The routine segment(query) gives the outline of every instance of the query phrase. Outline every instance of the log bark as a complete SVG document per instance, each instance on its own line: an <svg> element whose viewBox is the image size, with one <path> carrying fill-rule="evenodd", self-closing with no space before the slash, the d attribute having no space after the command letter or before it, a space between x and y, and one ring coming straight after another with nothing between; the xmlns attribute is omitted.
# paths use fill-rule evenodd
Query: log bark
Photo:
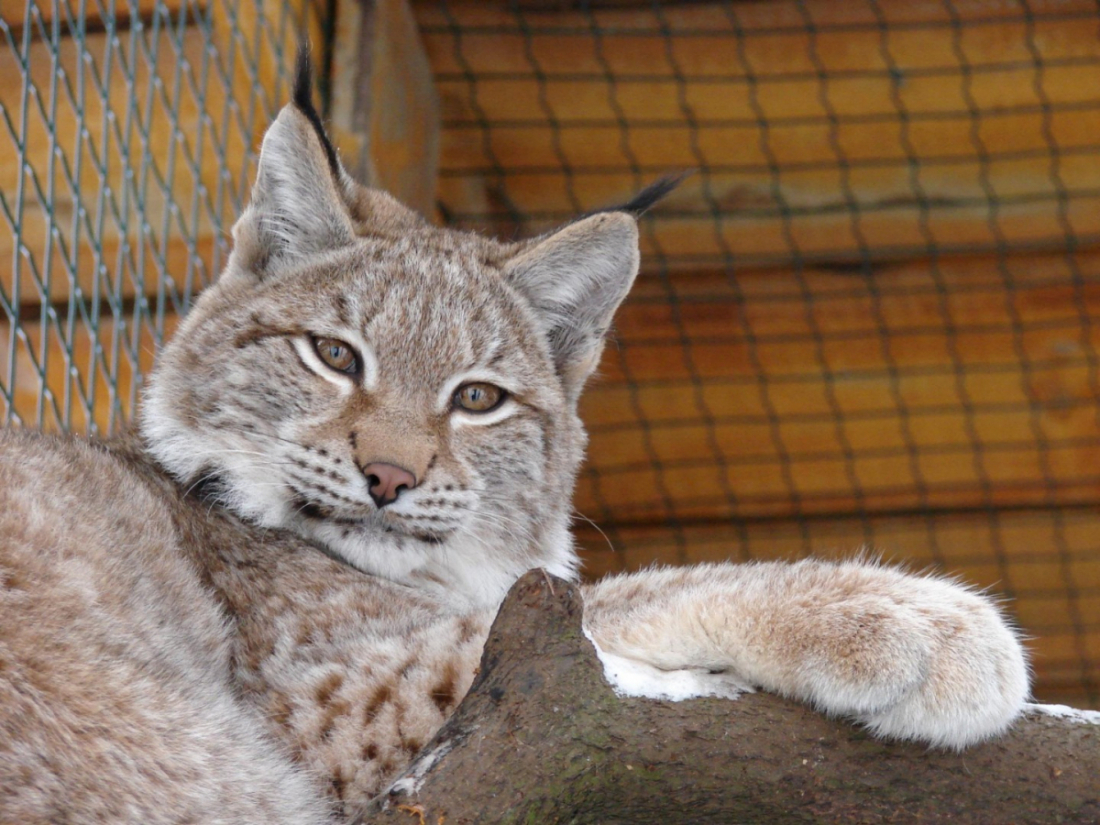
<svg viewBox="0 0 1100 825"><path fill-rule="evenodd" d="M959 754L930 750L918 744L877 741L846 721L829 719L801 705L766 694L749 694L736 701L701 699L676 703L617 697L605 681L595 651L581 633L582 597L574 586L535 571L517 582L502 607L487 642L478 677L459 708L398 782L363 813L362 822L449 825L500 823L825 823L1100 823L1100 725L1036 712L1024 716L1007 736Z"/></svg>

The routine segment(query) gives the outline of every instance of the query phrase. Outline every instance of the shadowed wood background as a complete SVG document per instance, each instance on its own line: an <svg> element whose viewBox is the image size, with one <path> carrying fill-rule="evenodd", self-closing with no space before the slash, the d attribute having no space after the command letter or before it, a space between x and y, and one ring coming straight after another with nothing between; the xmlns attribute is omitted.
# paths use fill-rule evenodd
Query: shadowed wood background
<svg viewBox="0 0 1100 825"><path fill-rule="evenodd" d="M752 2L339 0L331 4L283 0L147 0L99 6L80 19L77 4L0 0L0 328L0 410L11 423L106 432L128 418L158 344L226 260L231 222L244 204L261 132L287 96L288 66L299 27L313 33L331 125L347 165L445 223L508 236L541 232L585 210L621 201L663 172L695 172L642 222L643 272L583 406L592 446L578 489L578 531L590 575L658 563L785 558L873 549L893 560L954 573L1012 598L1008 608L1032 637L1039 698L1100 708L1100 360L1093 320L1100 303L1100 18L1096 4L1069 0L759 0Z"/></svg>

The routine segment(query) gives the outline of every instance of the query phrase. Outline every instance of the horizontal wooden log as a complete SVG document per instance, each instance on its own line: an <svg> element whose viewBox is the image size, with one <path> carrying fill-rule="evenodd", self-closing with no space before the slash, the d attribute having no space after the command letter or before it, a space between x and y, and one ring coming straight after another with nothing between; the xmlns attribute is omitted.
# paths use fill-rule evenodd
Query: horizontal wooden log
<svg viewBox="0 0 1100 825"><path fill-rule="evenodd" d="M1100 719L1096 713L1057 717L1036 707L1005 736L961 753L945 753L917 745L878 742L845 722L827 719L807 708L760 693L735 700L705 699L677 703L617 698L605 682L593 648L581 633L581 603L576 588L533 572L515 585L493 625L475 684L451 718L387 794L366 811L362 822L459 822L693 823L697 822L860 823L1093 823L1100 814L1100 799L1094 777L1100 768Z"/></svg>
<svg viewBox="0 0 1100 825"><path fill-rule="evenodd" d="M613 513L604 519L581 507L580 512L596 521L598 528L579 520L575 525L586 576L592 579L611 573L641 569L651 565L678 565L728 561L791 560L807 557L846 558L865 550L881 554L885 560L919 570L928 569L959 576L970 584L1009 596L1005 606L1028 636L1035 677L1035 696L1041 701L1100 708L1100 568L1100 517L1092 507L1035 509L906 514L849 514L797 519L768 519L643 525L629 522Z"/></svg>
<svg viewBox="0 0 1100 825"><path fill-rule="evenodd" d="M1099 120L1100 47L1090 33L1096 10L1082 3L1038 2L1021 7L968 2L949 4L886 2L716 4L539 12L478 3L418 4L417 10L442 96L444 117L441 204L454 221L500 233L541 231L575 213L622 200L662 170L691 168L704 170L655 210L646 250L686 268L719 259L773 264L796 255L812 260L845 260L996 248L1062 245L1068 232L1090 245L1100 240Z"/></svg>
<svg viewBox="0 0 1100 825"><path fill-rule="evenodd" d="M591 433L589 473L581 481L579 501L585 512L637 519L781 516L824 512L1001 506L1094 501L1100 481L1100 427L1096 413L1100 338L1091 319L1100 313L1100 256L1089 254L958 258L884 265L864 274L820 269L643 277L617 319L617 344L608 348L598 377L581 402Z"/></svg>

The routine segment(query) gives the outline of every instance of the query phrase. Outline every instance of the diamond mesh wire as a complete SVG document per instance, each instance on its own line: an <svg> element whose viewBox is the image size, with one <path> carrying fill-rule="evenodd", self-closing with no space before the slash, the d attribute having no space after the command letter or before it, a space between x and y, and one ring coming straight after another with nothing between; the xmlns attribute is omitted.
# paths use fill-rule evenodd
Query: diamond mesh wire
<svg viewBox="0 0 1100 825"><path fill-rule="evenodd" d="M696 173L642 222L643 271L583 409L593 441L577 507L603 530L578 525L590 572L728 558L788 558L874 547L893 560L952 572L1012 597L1011 610L1032 635L1040 697L1100 705L1100 519L1094 512L1100 488L1097 337L1091 318L1100 294L1100 41L1100 12L1094 3L1038 0L911 2L900 0L723 2L423 0L414 4L444 106L439 210L450 223L508 236L541 232L587 210L622 200L661 173L690 168Z"/></svg>
<svg viewBox="0 0 1100 825"><path fill-rule="evenodd" d="M0 7L0 226L0 385L0 417L3 423L92 432L113 432L127 419L156 348L187 308L194 293L218 273L228 250L228 229L245 202L257 140L283 100L298 33L308 25L306 6L298 0L90 0L4 0Z"/></svg>

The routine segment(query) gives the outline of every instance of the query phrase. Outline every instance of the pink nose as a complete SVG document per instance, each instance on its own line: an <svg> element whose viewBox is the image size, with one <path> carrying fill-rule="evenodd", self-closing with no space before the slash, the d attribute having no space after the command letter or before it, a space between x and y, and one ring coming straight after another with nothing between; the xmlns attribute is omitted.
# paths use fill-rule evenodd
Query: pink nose
<svg viewBox="0 0 1100 825"><path fill-rule="evenodd" d="M381 508L395 501L403 490L414 488L417 483L415 477L407 470L392 464L376 462L362 468L362 472L366 476L370 495L377 507Z"/></svg>

